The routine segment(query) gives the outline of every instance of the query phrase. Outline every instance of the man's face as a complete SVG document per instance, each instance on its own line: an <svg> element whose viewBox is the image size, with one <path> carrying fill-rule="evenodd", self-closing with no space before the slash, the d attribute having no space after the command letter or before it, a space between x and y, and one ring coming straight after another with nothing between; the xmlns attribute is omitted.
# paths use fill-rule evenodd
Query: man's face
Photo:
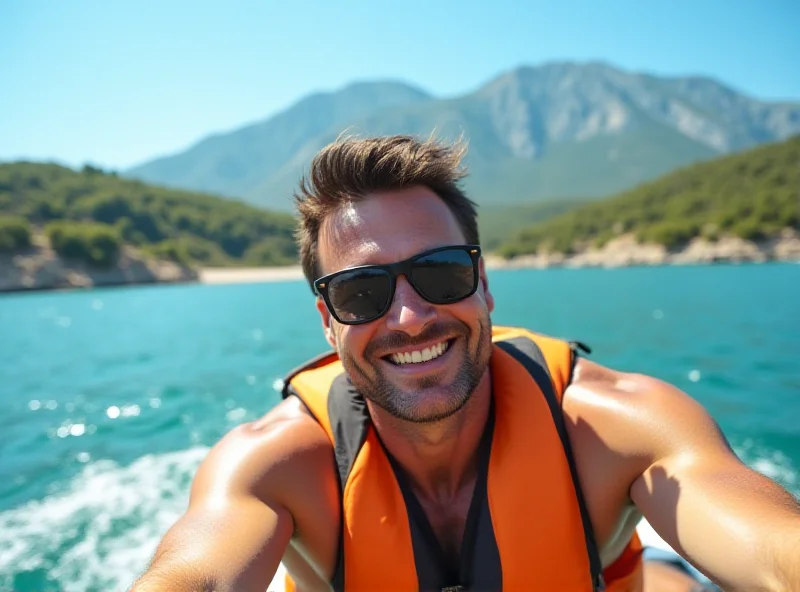
<svg viewBox="0 0 800 592"><path fill-rule="evenodd" d="M341 325L332 318L321 298L316 300L328 340L336 349L352 383L364 397L396 417L407 421L430 422L441 420L455 413L467 402L487 370L491 351L491 328L490 315L494 305L481 259L479 288L473 296L455 304L435 305L422 298L403 276L398 277L393 301L387 313L379 319L360 325ZM414 188L377 194L345 207L325 220L319 236L319 260L323 275L360 265L393 263L440 246L465 244L466 240L453 214L437 195L425 187ZM437 353L446 347L442 355L425 362L397 364L391 360L392 354L419 352L432 347Z"/></svg>

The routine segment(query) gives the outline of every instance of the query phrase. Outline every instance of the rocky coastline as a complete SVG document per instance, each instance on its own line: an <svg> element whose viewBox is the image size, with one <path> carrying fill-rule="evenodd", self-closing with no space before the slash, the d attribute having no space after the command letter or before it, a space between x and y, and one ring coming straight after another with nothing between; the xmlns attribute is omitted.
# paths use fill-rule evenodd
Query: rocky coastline
<svg viewBox="0 0 800 592"><path fill-rule="evenodd" d="M96 268L79 261L68 260L61 257L45 244L37 244L21 252L13 253L0 253L0 292L16 292L61 289L72 289L162 283L175 283L196 281L199 274L193 269L170 261L156 260L145 256L130 247L123 247L115 264L108 268Z"/></svg>
<svg viewBox="0 0 800 592"><path fill-rule="evenodd" d="M721 263L761 263L771 261L800 262L800 238L794 230L786 229L777 237L763 241L750 241L737 237L727 236L713 242L703 238L696 238L679 249L669 250L664 245L638 243L633 235L622 235L610 241L600 248L588 246L571 254L552 252L543 252L506 259L491 255L487 256L487 267L497 269L571 267L608 267L682 265L699 265Z"/></svg>

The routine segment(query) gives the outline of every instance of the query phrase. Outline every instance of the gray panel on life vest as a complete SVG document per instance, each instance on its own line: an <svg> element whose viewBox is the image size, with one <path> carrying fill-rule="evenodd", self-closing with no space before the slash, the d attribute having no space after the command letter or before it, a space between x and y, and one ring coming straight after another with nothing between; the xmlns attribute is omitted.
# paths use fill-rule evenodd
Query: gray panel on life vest
<svg viewBox="0 0 800 592"><path fill-rule="evenodd" d="M418 587L421 592L436 591L441 589L445 580L443 576L441 566L438 565L438 557L422 542L427 539L421 528L419 523L410 516L409 523L411 537L415 563L415 568L418 580Z"/></svg>
<svg viewBox="0 0 800 592"><path fill-rule="evenodd" d="M473 550L473 558L471 562L471 584L469 590L480 591L494 591L502 589L502 568L499 551L493 529L487 495L483 495Z"/></svg>
<svg viewBox="0 0 800 592"><path fill-rule="evenodd" d="M334 437L334 453L338 471L340 492L340 504L343 499L344 489L356 458L366 438L369 422L369 416L364 399L357 391L344 372L332 380L327 399L329 419ZM343 592L345 587L343 525L340 526L338 556L336 567L331 582L332 589L338 592Z"/></svg>
<svg viewBox="0 0 800 592"><path fill-rule="evenodd" d="M334 437L335 456L340 479L340 486L342 493L356 458L366 438L369 421L369 416L364 399L357 391L343 372L332 381L329 391L327 402L329 418Z"/></svg>

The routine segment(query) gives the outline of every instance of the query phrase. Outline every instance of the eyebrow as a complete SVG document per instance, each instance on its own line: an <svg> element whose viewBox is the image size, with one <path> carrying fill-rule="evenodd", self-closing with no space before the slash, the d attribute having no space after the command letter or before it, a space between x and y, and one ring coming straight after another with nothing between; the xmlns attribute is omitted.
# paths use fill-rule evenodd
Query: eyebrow
<svg viewBox="0 0 800 592"><path fill-rule="evenodd" d="M383 265L387 264L375 260L375 256L380 254L380 250L374 242L370 242L368 243L362 243L357 251L353 251L352 254L356 256L363 256L364 260L360 262L348 261L346 265L340 266L336 269L322 274L325 275L352 268L368 265ZM322 271L321 266L319 271Z"/></svg>
<svg viewBox="0 0 800 592"><path fill-rule="evenodd" d="M376 246L367 257L365 262L348 265L329 273L337 273L341 271L358 267L371 266L382 266L389 265L410 259L433 250L444 247L448 247L458 245L458 243L442 243L422 249L400 259L394 259L390 261L386 261L382 262L373 260L373 255L380 251ZM370 243L370 245L375 246L374 242Z"/></svg>

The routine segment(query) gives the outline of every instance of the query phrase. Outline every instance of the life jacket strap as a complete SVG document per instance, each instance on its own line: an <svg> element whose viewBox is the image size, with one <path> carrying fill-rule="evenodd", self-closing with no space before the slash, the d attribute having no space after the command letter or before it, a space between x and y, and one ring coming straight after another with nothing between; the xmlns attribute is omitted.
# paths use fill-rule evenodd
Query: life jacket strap
<svg viewBox="0 0 800 592"><path fill-rule="evenodd" d="M524 337L516 337L508 340L495 342L498 346L522 364L539 386L546 399L555 425L562 443L569 467L579 507L583 525L593 587L596 592L602 592L605 588L602 572L602 565L593 529L578 476L571 445L559 401L555 394L547 363L541 350L532 340ZM586 346L575 342L581 349L588 350ZM577 357L573 352L573 360Z"/></svg>

